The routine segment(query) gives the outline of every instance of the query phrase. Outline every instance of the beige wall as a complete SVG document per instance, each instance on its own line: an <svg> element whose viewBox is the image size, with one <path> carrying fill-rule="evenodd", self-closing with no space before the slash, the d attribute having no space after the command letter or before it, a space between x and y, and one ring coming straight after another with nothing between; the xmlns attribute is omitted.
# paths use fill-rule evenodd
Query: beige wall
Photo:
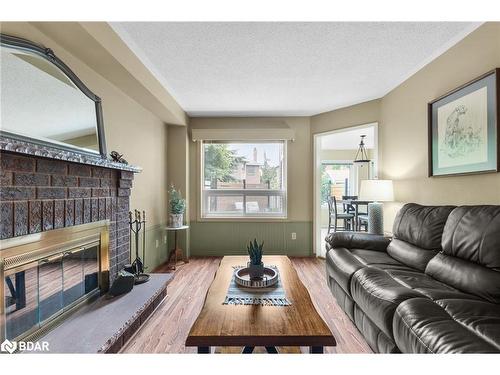
<svg viewBox="0 0 500 375"><path fill-rule="evenodd" d="M157 117L147 110L85 64L29 23L1 23L1 32L25 38L44 45L53 49L57 56L63 60L95 94L102 98L105 132L108 152L115 150L119 151L132 164L143 167L143 171L135 176L131 199L131 207L147 211L149 226L153 226L166 222L167 150L167 126Z"/></svg>
<svg viewBox="0 0 500 375"><path fill-rule="evenodd" d="M415 202L423 204L500 204L500 175L496 173L455 177L428 177L428 150L427 103L453 89L496 67L500 67L500 23L489 23L484 25L414 75L383 98L381 108L381 124L379 134L381 177L394 180L395 198L398 202ZM386 220L390 223L401 203L389 205L386 210Z"/></svg>
<svg viewBox="0 0 500 375"><path fill-rule="evenodd" d="M288 191L288 221L312 221L312 147L310 125L310 119L306 117L289 117L287 118L259 118L251 119L254 123L265 122L271 120L284 122L295 131L295 142L288 142L287 153L288 151L288 169L287 173ZM190 142L190 180L192 181L190 192L191 208L190 212L192 220L196 220L197 200L197 190L199 182L197 171L198 160L196 142ZM217 127L225 123L230 123L237 127L239 123L248 125L249 119L229 118L192 118L190 122L190 128L196 128Z"/></svg>
<svg viewBox="0 0 500 375"><path fill-rule="evenodd" d="M328 131L375 121L379 121L379 167L380 177L394 180L396 203L386 204L385 215L385 230L391 230L394 215L404 202L415 202L423 204L500 204L500 175L496 173L470 176L428 178L427 123L427 103L432 100L490 70L500 66L500 23L487 23L426 66L381 99L318 115L311 118L311 129L313 133Z"/></svg>
<svg viewBox="0 0 500 375"><path fill-rule="evenodd" d="M380 99L379 99L343 108L333 111L324 113L311 117L310 126L311 124L311 133L314 134L360 125L371 123L378 122L380 117Z"/></svg>

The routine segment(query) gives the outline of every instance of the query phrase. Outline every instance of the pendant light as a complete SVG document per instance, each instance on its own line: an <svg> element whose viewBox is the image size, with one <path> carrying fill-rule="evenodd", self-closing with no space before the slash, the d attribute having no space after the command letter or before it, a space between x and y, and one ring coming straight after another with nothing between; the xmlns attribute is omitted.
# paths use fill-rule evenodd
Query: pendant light
<svg viewBox="0 0 500 375"><path fill-rule="evenodd" d="M365 146L364 140L366 136L367 135L360 135L361 139L360 141L359 148L357 151L355 158L354 163L369 163L370 161Z"/></svg>

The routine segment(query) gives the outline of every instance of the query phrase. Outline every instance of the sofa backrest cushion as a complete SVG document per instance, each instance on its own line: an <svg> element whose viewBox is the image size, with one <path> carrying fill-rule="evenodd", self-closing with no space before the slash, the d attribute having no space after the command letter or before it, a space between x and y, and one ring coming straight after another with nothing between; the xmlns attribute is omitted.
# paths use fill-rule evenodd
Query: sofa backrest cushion
<svg viewBox="0 0 500 375"><path fill-rule="evenodd" d="M444 254L452 256L476 263L489 268L500 270L500 206L464 206L458 207L451 213L445 226L442 241L442 248Z"/></svg>
<svg viewBox="0 0 500 375"><path fill-rule="evenodd" d="M394 238L407 242L415 246L428 250L440 250L443 231L446 222L449 215L456 206L424 206L413 203L408 203L403 206L398 213L395 219L393 227L393 232Z"/></svg>
<svg viewBox="0 0 500 375"><path fill-rule="evenodd" d="M398 213L395 220L393 228L394 239L389 245L387 249L388 254L395 259L408 266L424 271L430 259L436 255L441 248L442 233L449 214L455 208L452 206L424 206L412 203L404 205Z"/></svg>
<svg viewBox="0 0 500 375"><path fill-rule="evenodd" d="M462 206L455 209L450 215L445 227L442 240L442 252L432 259L431 259L424 272L436 279L466 292L474 294L491 302L500 303L500 206Z"/></svg>

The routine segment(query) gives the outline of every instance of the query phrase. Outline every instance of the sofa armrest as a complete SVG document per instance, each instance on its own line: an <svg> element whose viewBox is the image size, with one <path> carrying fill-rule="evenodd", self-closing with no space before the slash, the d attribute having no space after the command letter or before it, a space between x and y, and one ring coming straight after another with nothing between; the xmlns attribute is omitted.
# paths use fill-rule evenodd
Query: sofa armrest
<svg viewBox="0 0 500 375"><path fill-rule="evenodd" d="M379 235L355 232L337 232L329 234L325 239L327 251L335 247L341 247L349 249L364 249L378 251L385 251L392 239L382 236L384 235Z"/></svg>

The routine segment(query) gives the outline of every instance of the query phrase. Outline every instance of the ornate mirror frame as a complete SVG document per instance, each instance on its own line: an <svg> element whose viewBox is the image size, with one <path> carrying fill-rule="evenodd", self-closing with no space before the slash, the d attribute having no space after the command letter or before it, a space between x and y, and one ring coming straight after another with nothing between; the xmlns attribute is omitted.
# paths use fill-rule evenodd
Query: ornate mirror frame
<svg viewBox="0 0 500 375"><path fill-rule="evenodd" d="M107 155L103 121L101 99L90 90L66 64L56 56L52 50L39 45L25 39L0 33L0 45L10 48L33 53L43 58L53 64L65 74L79 90L95 103L98 141L99 141L99 154L90 152L81 149L77 147L66 146L13 133L0 130L0 134L10 138L37 145L60 149L74 153L79 153L99 157L100 153L101 158L106 159Z"/></svg>

